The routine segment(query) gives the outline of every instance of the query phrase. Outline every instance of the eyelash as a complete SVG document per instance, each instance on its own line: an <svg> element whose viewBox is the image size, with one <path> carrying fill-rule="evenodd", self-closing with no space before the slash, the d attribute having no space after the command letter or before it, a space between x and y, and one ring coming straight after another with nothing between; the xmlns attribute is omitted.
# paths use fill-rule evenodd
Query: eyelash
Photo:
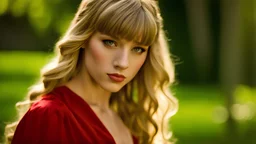
<svg viewBox="0 0 256 144"><path fill-rule="evenodd" d="M113 47L113 45L111 44L108 43L113 43L115 47L117 46L116 42L112 40L103 40L104 45L111 47ZM131 50L137 53L140 54L141 54L146 51L144 48L138 47L136 47Z"/></svg>
<svg viewBox="0 0 256 144"><path fill-rule="evenodd" d="M133 48L133 52L134 51L137 53L141 54L146 51L145 50L145 49L140 47L137 47ZM139 50L139 52L137 51L135 50Z"/></svg>
<svg viewBox="0 0 256 144"><path fill-rule="evenodd" d="M117 46L115 41L111 40L103 40L103 43L107 46L113 47L112 46L114 45L109 44L109 42L113 43L116 47Z"/></svg>

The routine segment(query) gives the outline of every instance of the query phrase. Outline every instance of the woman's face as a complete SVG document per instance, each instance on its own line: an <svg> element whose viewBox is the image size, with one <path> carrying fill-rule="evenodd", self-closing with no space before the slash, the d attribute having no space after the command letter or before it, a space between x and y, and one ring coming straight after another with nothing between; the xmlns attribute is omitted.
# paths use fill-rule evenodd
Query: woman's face
<svg viewBox="0 0 256 144"><path fill-rule="evenodd" d="M116 39L110 36L102 34L97 31L90 39L85 49L84 60L85 67L85 71L89 74L94 85L99 86L104 89L110 92L115 92L119 91L122 87L132 80L142 66L147 56L148 48L150 47L137 44L131 41L127 41L122 39Z"/></svg>

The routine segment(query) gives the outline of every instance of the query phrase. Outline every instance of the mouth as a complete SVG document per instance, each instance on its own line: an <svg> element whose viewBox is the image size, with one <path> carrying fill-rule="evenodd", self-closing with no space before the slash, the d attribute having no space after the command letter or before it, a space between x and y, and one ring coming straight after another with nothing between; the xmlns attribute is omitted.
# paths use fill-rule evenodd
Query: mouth
<svg viewBox="0 0 256 144"><path fill-rule="evenodd" d="M111 80L115 81L116 82L120 82L124 81L126 77L122 75L115 73L111 74L107 74Z"/></svg>

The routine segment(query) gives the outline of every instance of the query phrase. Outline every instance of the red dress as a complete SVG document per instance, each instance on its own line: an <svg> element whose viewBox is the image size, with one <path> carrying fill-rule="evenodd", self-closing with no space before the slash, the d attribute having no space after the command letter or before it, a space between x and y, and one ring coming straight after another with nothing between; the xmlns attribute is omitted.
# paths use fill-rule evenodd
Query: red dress
<svg viewBox="0 0 256 144"><path fill-rule="evenodd" d="M18 125L15 132L12 142L12 144L83 144L116 144L112 136L87 103L80 97L68 88L64 86L56 88L50 93L46 95L40 100L32 105L28 111L24 116ZM134 144L138 143L138 141L134 136L133 139Z"/></svg>

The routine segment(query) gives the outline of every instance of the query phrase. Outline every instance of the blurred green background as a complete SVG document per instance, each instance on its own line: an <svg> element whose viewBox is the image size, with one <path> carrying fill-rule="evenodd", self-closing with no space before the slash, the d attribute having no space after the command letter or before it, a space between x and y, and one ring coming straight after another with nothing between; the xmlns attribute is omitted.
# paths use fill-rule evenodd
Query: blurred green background
<svg viewBox="0 0 256 144"><path fill-rule="evenodd" d="M178 139L177 144L250 144L256 143L256 70L256 0L159 0L162 13L164 19L165 29L170 40L170 51L175 55L177 83L171 89L179 100L179 111L170 121L170 126L174 135ZM75 13L81 0L63 1L65 0L0 0L0 58L0 136L3 136L5 125L16 118L16 114L15 103L24 99L26 95L28 88L38 80L42 66L48 62L51 58L53 49L56 42L65 31Z"/></svg>

